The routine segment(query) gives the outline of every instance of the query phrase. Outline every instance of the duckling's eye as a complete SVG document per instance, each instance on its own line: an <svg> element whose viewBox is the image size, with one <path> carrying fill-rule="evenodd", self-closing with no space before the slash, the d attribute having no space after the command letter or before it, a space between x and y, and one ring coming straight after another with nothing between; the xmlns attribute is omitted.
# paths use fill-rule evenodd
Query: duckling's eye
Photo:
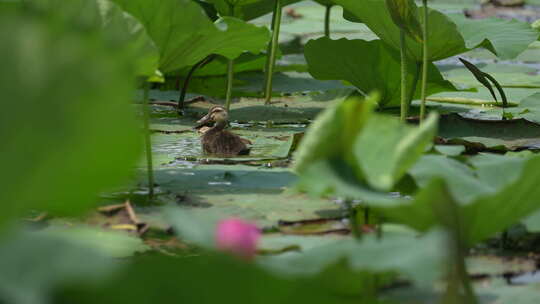
<svg viewBox="0 0 540 304"><path fill-rule="evenodd" d="M221 120L226 119L227 115L227 113L223 111L217 111L213 113L211 117L212 117L213 120Z"/></svg>

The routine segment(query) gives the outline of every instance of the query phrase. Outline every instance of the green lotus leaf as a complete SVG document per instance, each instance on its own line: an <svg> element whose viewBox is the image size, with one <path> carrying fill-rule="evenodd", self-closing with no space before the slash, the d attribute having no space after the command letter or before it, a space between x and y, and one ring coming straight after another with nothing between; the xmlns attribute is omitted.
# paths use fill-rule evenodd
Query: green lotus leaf
<svg viewBox="0 0 540 304"><path fill-rule="evenodd" d="M196 3L190 0L168 0L156 1L134 0L113 0L125 10L137 18L146 28L149 34L159 48L160 55L159 70L166 74L195 64L210 54L218 54L233 59L245 52L258 53L265 51L270 35L268 29L249 24L236 18L227 17L220 19L214 23L210 20L202 8Z"/></svg>
<svg viewBox="0 0 540 304"><path fill-rule="evenodd" d="M413 0L386 0L387 7L393 21L399 27L404 31L412 38L421 43L422 39L423 32L418 19L418 11L415 4Z"/></svg>
<svg viewBox="0 0 540 304"><path fill-rule="evenodd" d="M314 78L322 80L346 80L366 94L376 90L380 95L379 105L383 107L400 106L400 59L397 51L387 46L380 40L371 41L339 39L334 40L325 37L309 41L305 48L305 54L310 73ZM456 90L450 82L444 80L437 68L431 63L428 72L428 79L427 90L428 96L439 92ZM407 80L410 85L420 71L420 67L411 60L407 64L409 65L408 69ZM418 86L415 91L414 98L420 98L420 87Z"/></svg>
<svg viewBox="0 0 540 304"><path fill-rule="evenodd" d="M471 20L459 15L446 15L436 10L429 9L429 61L434 61L444 59L478 47L485 47L499 57L505 59L513 58L525 50L529 44L537 40L539 34L526 23L514 20L510 21L494 18L478 20ZM362 1L352 0L333 0L336 4L341 5L348 13L344 16L352 21L365 23L382 41L396 49L400 47L400 28L394 23L384 0L366 0ZM407 36L407 55L417 61L422 61L422 44ZM423 18L422 8L416 8L420 17L420 24L424 23Z"/></svg>
<svg viewBox="0 0 540 304"><path fill-rule="evenodd" d="M231 16L231 4L234 8L234 16L241 19L246 20L251 20L264 15L272 12L274 8L276 0L206 0L206 2L212 3L220 14L223 16ZM302 0L281 0L281 6L284 7L284 6L298 2Z"/></svg>

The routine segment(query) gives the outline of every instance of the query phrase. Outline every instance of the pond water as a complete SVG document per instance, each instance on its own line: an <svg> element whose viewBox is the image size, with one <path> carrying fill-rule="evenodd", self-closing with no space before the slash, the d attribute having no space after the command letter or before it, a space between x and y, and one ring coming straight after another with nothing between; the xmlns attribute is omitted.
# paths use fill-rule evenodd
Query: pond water
<svg viewBox="0 0 540 304"><path fill-rule="evenodd" d="M540 271L534 271L536 272L531 272L520 275L510 279L510 283L513 284L523 284L540 283Z"/></svg>

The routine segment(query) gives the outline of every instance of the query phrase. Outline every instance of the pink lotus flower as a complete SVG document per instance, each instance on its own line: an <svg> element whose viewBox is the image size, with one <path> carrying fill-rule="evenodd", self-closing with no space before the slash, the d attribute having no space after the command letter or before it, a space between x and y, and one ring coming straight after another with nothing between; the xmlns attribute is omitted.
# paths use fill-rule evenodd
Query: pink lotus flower
<svg viewBox="0 0 540 304"><path fill-rule="evenodd" d="M257 243L261 235L261 233L257 226L241 219L232 218L230 219L226 219L219 222L216 229L216 244L218 249L234 254L244 259L249 260L255 256L257 248Z"/></svg>

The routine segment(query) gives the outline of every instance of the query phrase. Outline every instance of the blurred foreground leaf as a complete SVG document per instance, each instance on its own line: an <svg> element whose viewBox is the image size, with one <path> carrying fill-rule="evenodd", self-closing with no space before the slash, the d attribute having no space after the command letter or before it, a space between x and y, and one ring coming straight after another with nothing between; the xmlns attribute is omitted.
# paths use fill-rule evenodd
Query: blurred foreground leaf
<svg viewBox="0 0 540 304"><path fill-rule="evenodd" d="M317 118L310 126L303 139L295 155L295 171L301 173L306 169L308 165L317 161L317 160L331 158L345 155L344 158L354 163L352 151L353 140L366 123L367 119L372 113L373 109L379 97L375 94L367 98L364 98L358 94L352 94L344 100L340 101L328 106Z"/></svg>
<svg viewBox="0 0 540 304"><path fill-rule="evenodd" d="M537 186L537 182L540 178L540 157L531 157L524 165L520 176L494 193L482 195L467 204L456 203L462 227L458 230L463 232L463 239L469 245L473 245L478 242L490 237L522 219L532 214L540 208L540 202L538 198L540 194L540 187ZM379 209L387 218L410 226L419 230L426 230L445 221L438 206L439 202L447 200L455 200L443 181L435 179L430 182L416 197L413 201L404 202L399 206Z"/></svg>
<svg viewBox="0 0 540 304"><path fill-rule="evenodd" d="M486 154L481 154L476 156L468 158L466 162L461 162L456 159L439 155L426 155L421 158L409 172L412 177L420 187L427 186L433 178L441 178L445 180L449 190L453 197L461 204L465 204L469 203L483 195L496 193L505 187L519 179L527 159L522 157L512 157L500 155Z"/></svg>
<svg viewBox="0 0 540 304"><path fill-rule="evenodd" d="M132 98L134 77L124 60L108 53L102 42L93 38L74 34L69 30L56 27L53 31L48 24L38 22L31 18L9 17L0 20L0 38L3 42L0 46L0 87L3 109L0 113L0 137L3 141L0 153L0 164L2 171L0 176L2 212L0 212L0 222L33 208L64 214L74 214L82 211L93 204L98 192L117 185L125 180L139 155L138 125L130 103Z"/></svg>
<svg viewBox="0 0 540 304"><path fill-rule="evenodd" d="M336 292L350 295L373 294L376 289L385 285L397 277L405 277L421 284L429 284L433 281L440 278L445 269L446 254L442 245L446 238L441 232L433 232L421 237L407 235L389 235L377 240L374 236L366 236L365 240L359 241L350 237L322 242L313 244L299 251L291 251L279 254L257 257L257 264L284 278L307 278L319 281L328 288ZM179 237L208 250L216 250L215 234L218 218L217 214L205 214L192 212L187 210L169 209L167 215ZM268 249L263 242L257 247L262 250ZM305 237L309 242L309 237Z"/></svg>
<svg viewBox="0 0 540 304"><path fill-rule="evenodd" d="M395 118L371 112L377 99L376 94L367 98L351 97L342 102L329 106L308 129L295 156L296 160L295 169L300 176L299 189L318 195L333 195L349 198L365 199L369 197L388 202L387 197L391 200L389 196L381 191L390 191L394 188L430 145L436 132L437 116L433 114L422 126L414 127L401 123Z"/></svg>
<svg viewBox="0 0 540 304"><path fill-rule="evenodd" d="M48 303L51 295L54 290L66 284L96 282L116 270L116 263L111 259L89 247L77 245L68 240L49 235L25 232L16 234L7 238L3 238L0 247L0 297L0 302L7 303L30 304Z"/></svg>
<svg viewBox="0 0 540 304"><path fill-rule="evenodd" d="M446 236L440 231L434 231L420 237L403 235L386 236L378 240L371 235L360 241L350 238L336 241L300 252L291 252L280 255L259 258L259 263L276 273L287 276L300 277L311 276L320 273L344 260L350 271L365 271L374 274L392 273L407 277L417 283L428 284L441 277L445 270L446 253L443 244Z"/></svg>
<svg viewBox="0 0 540 304"><path fill-rule="evenodd" d="M358 303L358 298L350 298L340 297L323 288L312 280L297 280L281 278L272 275L250 263L222 255L206 255L182 258L160 257L144 257L136 260L124 271L97 287L93 286L79 287L59 295L58 301L65 303L142 303L167 303L171 302L180 303L251 303L255 304L296 303L305 302L314 304L343 303Z"/></svg>
<svg viewBox="0 0 540 304"><path fill-rule="evenodd" d="M95 32L102 36L103 41L110 47L112 51L117 51L125 58L135 66L136 74L149 76L154 74L159 60L159 51L141 23L135 18L123 10L117 5L108 0L73 0L69 1L59 0L29 0L24 2L27 12L31 11L39 14L53 25L55 24L61 28L85 32Z"/></svg>
<svg viewBox="0 0 540 304"><path fill-rule="evenodd" d="M106 256L117 258L122 258L131 256L135 253L140 252L144 252L150 248L143 243L143 240L135 236L119 231L109 231L98 228L94 228L82 226L78 227L58 227L53 226L35 234L47 237L53 237L83 247L91 248L97 252Z"/></svg>
<svg viewBox="0 0 540 304"><path fill-rule="evenodd" d="M376 189L389 191L407 172L410 167L415 164L425 151L431 144L436 133L437 123L437 114L431 114L424 123L417 127L408 126L399 122L396 118L387 116L375 116L370 119L363 131L356 140L354 152L361 166L369 184Z"/></svg>

